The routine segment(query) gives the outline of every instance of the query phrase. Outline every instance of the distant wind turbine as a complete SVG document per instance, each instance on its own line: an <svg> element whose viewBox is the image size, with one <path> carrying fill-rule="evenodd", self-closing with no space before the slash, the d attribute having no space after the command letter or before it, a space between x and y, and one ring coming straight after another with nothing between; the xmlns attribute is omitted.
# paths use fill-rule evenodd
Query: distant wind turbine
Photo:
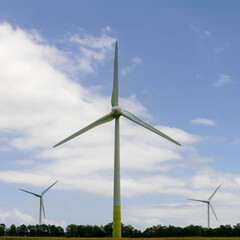
<svg viewBox="0 0 240 240"><path fill-rule="evenodd" d="M39 221L39 225L41 225L42 219L42 211L44 215L44 219L45 217L45 211L44 206L43 195L54 185L59 181L57 181L55 182L41 193L40 195L32 192L21 189L18 190L20 190L33 195L40 198L40 206Z"/></svg>
<svg viewBox="0 0 240 240"><path fill-rule="evenodd" d="M118 102L118 47L116 41L115 48L114 69L114 73L113 88L111 102L112 108L111 112L94 122L70 136L55 145L54 148L78 136L91 129L100 125L111 121L115 118L115 134L114 157L114 194L113 205L114 203L113 212L113 237L117 238L121 238L121 220L120 197L120 150L119 127L119 119L121 115L128 119L142 126L151 131L172 142L180 146L182 146L173 139L169 137L155 128L149 125L138 118L131 113L127 111L120 108Z"/></svg>
<svg viewBox="0 0 240 240"><path fill-rule="evenodd" d="M213 197L219 188L220 188L221 184L220 184L210 197L209 196L208 200L204 200L192 199L188 199L188 200L201 202L206 203L207 203L207 207L208 215L207 214L208 218L208 228L210 228L210 212L209 208L211 208L212 212L213 212L216 219L218 222L218 219L214 210L212 206L211 201Z"/></svg>

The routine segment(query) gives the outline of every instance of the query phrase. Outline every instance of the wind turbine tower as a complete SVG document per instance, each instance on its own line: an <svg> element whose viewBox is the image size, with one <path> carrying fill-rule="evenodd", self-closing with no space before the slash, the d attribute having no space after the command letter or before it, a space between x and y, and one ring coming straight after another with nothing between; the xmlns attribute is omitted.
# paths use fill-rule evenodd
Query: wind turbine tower
<svg viewBox="0 0 240 240"><path fill-rule="evenodd" d="M216 219L218 222L218 219L214 210L212 206L211 201L213 197L219 188L220 188L221 184L220 184L210 197L209 196L208 200L191 199L189 199L187 200L202 202L207 204L207 210L208 224L208 228L210 228L210 207L212 211L213 212Z"/></svg>
<svg viewBox="0 0 240 240"><path fill-rule="evenodd" d="M42 211L44 215L44 219L45 217L45 211L44 206L43 195L54 185L59 181L57 181L55 182L41 193L40 195L32 192L21 189L18 190L20 190L33 195L40 198L40 204L39 219L39 225L41 225L42 219Z"/></svg>
<svg viewBox="0 0 240 240"><path fill-rule="evenodd" d="M68 137L63 140L55 145L54 148L78 136L91 129L100 125L111 121L115 119L115 130L114 153L114 181L113 212L113 237L117 238L121 238L121 219L120 196L120 150L119 127L119 118L122 116L157 134L166 139L180 146L182 146L178 142L161 132L155 128L149 125L135 116L131 113L125 110L123 110L119 107L118 88L118 46L116 41L115 48L114 68L113 81L113 88L111 102L112 108L111 112L99 119Z"/></svg>

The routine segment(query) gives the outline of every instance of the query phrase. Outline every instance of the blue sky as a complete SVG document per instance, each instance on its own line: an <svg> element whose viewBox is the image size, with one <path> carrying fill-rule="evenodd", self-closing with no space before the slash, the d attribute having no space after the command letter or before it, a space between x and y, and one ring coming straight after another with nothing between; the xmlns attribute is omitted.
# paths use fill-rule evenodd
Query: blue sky
<svg viewBox="0 0 240 240"><path fill-rule="evenodd" d="M119 46L119 85L120 105L181 143L182 147L175 146L126 120L121 117L121 164L122 222L141 229L157 224L183 226L192 224L207 226L207 210L204 204L189 202L188 198L208 198L218 185L223 184L212 200L219 222L211 214L211 226L237 223L240 198L239 150L240 142L239 112L236 107L239 101L239 46L240 38L239 1L132 1L1 1L0 15L0 146L1 161L0 174L0 185L2 193L0 212L0 221L8 224L34 224L38 222L38 199L19 191L19 187L39 194L54 181L60 180L45 196L46 223L65 226L70 223L83 224L106 224L112 221L113 157L113 122L101 126L56 149L51 149L57 142L107 113L111 110L110 100L112 88L114 44L117 39Z"/></svg>

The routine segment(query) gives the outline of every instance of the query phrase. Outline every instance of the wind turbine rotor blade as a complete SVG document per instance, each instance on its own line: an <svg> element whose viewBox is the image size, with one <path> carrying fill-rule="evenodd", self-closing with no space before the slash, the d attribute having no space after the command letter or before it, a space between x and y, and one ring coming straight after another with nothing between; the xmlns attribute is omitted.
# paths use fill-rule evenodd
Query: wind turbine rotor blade
<svg viewBox="0 0 240 240"><path fill-rule="evenodd" d="M214 210L210 202L209 204L211 209L214 214L217 221L218 221L218 219Z"/></svg>
<svg viewBox="0 0 240 240"><path fill-rule="evenodd" d="M41 193L41 197L42 196L54 185L59 181L57 181L55 182L45 190Z"/></svg>
<svg viewBox="0 0 240 240"><path fill-rule="evenodd" d="M41 203L42 209L44 217L45 219L45 211L43 198L41 196L41 201L40 199Z"/></svg>
<svg viewBox="0 0 240 240"><path fill-rule="evenodd" d="M220 184L214 192L208 199L210 201L213 197L219 188L220 188L221 184Z"/></svg>
<svg viewBox="0 0 240 240"><path fill-rule="evenodd" d="M118 106L118 47L117 42L116 40L115 49L114 66L114 70L113 83L113 87L111 103L112 107L117 106Z"/></svg>
<svg viewBox="0 0 240 240"><path fill-rule="evenodd" d="M188 199L188 200L201 202L208 203L208 201L195 199Z"/></svg>
<svg viewBox="0 0 240 240"><path fill-rule="evenodd" d="M37 197L41 197L41 196L32 192L21 189L18 190L20 190L27 193L31 194Z"/></svg>
<svg viewBox="0 0 240 240"><path fill-rule="evenodd" d="M166 135L157 129L151 126L138 118L131 113L127 111L123 110L125 111L122 111L122 115L129 119L130 120L140 125L153 132L170 141L180 146L181 146L178 142Z"/></svg>
<svg viewBox="0 0 240 240"><path fill-rule="evenodd" d="M93 128L97 126L108 122L113 120L115 118L112 115L112 113L110 113L106 115L94 122L84 128L80 130L68 137L63 140L52 147L56 147L76 137Z"/></svg>

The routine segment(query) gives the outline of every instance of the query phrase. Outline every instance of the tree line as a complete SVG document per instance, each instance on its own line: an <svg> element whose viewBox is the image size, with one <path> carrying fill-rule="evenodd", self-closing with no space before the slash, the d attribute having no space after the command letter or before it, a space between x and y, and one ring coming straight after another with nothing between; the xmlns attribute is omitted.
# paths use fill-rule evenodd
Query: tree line
<svg viewBox="0 0 240 240"><path fill-rule="evenodd" d="M79 225L71 224L67 226L65 230L60 226L41 224L43 225L29 225L27 226L23 224L19 226L12 224L8 229L3 222L0 226L0 236L18 236L41 237L112 237L112 223L109 223L104 226L90 225ZM173 237L194 237L192 236L201 237L240 237L240 223L233 226L229 225L222 225L217 228L206 228L199 226L190 225L182 228L173 226L172 225L166 226L159 225L148 228L143 231L136 229L130 225L126 225L122 224L122 237L134 238Z"/></svg>

